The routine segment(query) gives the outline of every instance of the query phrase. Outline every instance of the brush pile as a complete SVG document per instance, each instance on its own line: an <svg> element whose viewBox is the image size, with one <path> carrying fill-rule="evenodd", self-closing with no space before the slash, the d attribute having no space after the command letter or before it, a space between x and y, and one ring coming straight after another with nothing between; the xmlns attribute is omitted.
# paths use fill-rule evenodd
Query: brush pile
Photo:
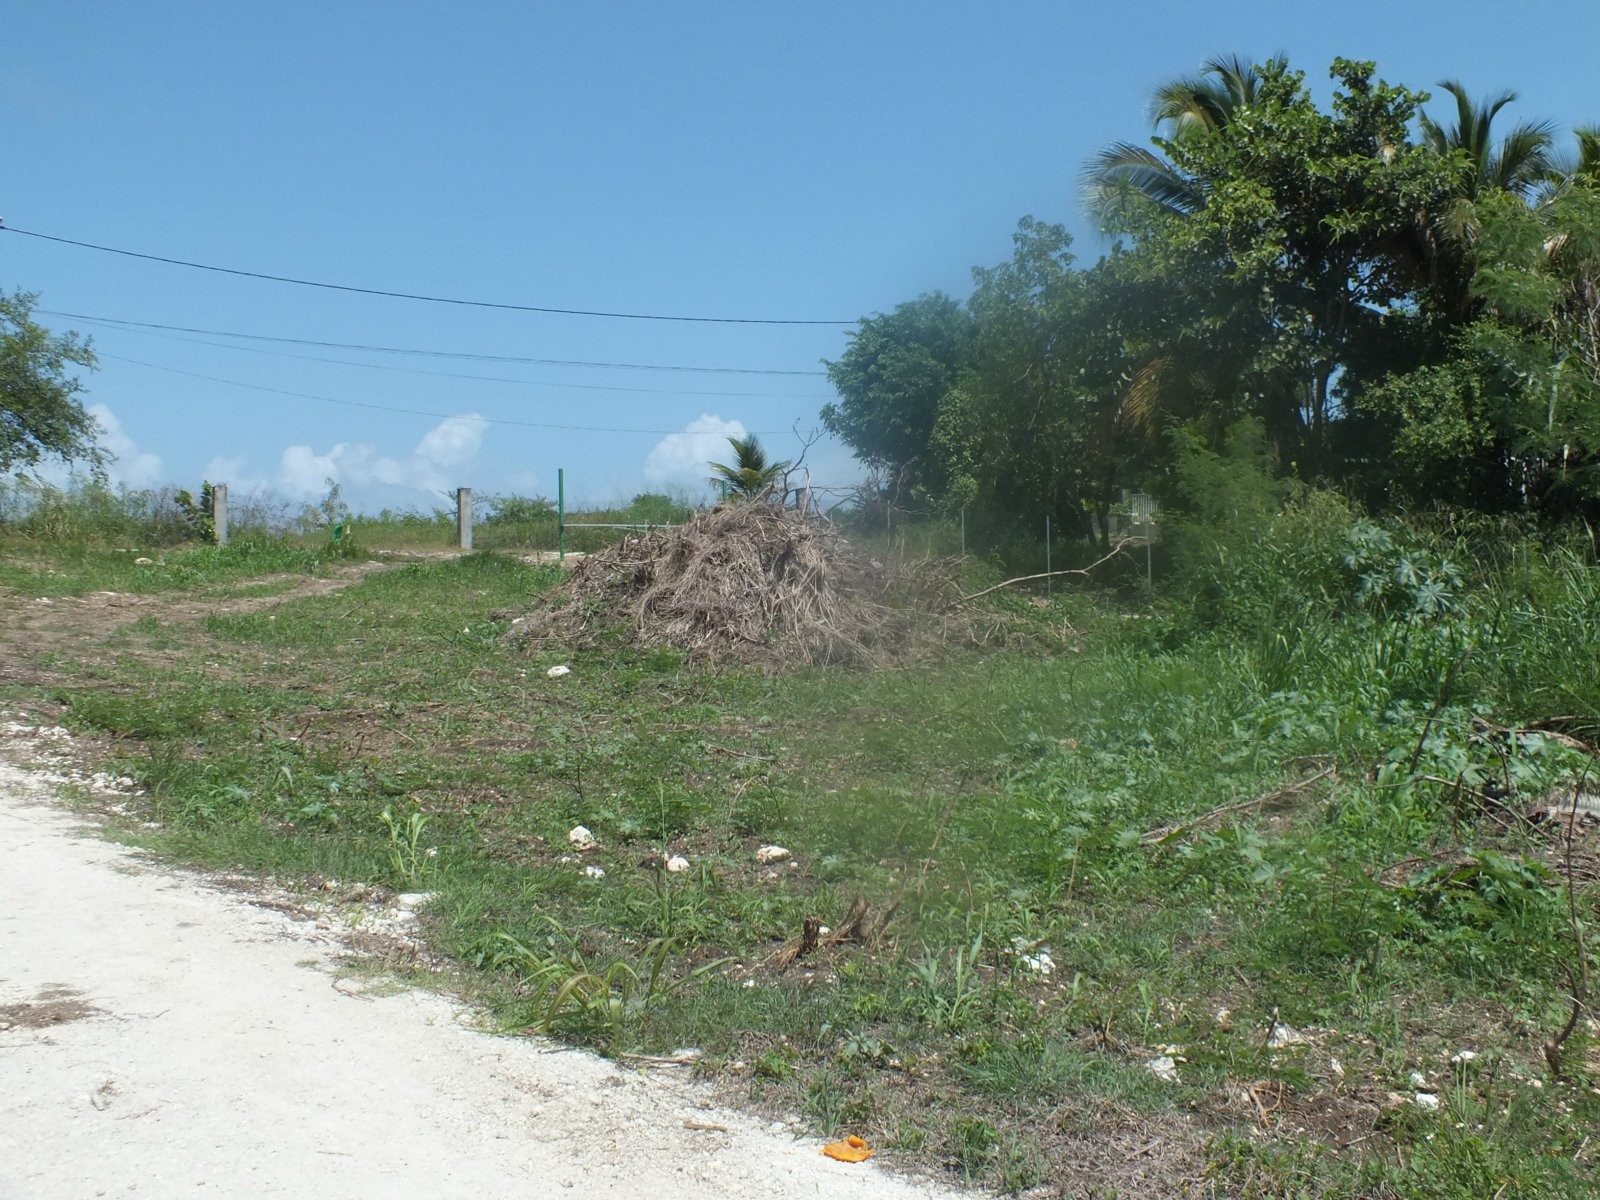
<svg viewBox="0 0 1600 1200"><path fill-rule="evenodd" d="M585 557L543 606L517 623L514 637L579 646L620 630L636 647L675 647L695 662L736 661L770 666L844 664L878 666L903 659L907 650L925 639L923 632L956 593L953 565L930 563L893 570L863 554L831 524L769 503L722 504L673 529L628 535L622 542Z"/></svg>

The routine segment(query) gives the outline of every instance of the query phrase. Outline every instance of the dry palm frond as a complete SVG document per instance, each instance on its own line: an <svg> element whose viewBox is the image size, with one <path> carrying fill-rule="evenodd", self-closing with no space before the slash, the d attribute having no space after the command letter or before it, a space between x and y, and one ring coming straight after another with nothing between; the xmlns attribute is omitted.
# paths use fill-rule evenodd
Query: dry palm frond
<svg viewBox="0 0 1600 1200"><path fill-rule="evenodd" d="M867 558L832 525L774 505L746 501L719 506L676 528L628 537L616 545L586 557L552 599L517 628L519 637L580 643L621 626L636 646L674 646L695 661L729 660L780 665L887 665L924 636L930 622L918 618L936 612L957 591L953 565L931 561L893 568Z"/></svg>

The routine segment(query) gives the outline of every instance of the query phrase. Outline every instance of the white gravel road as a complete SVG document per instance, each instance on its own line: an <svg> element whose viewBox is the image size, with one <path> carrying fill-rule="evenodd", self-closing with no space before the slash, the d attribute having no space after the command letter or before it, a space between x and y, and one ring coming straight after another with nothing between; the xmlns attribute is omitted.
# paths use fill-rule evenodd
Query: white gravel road
<svg viewBox="0 0 1600 1200"><path fill-rule="evenodd" d="M432 1200L562 1197L815 1197L902 1200L953 1195L938 1187L823 1158L818 1144L751 1116L715 1109L674 1067L638 1074L584 1054L474 1032L469 1014L432 993L351 995L336 989L331 948L305 939L302 923L107 842L53 802L50 777L9 763L0 745L0 1200L77 1200L92 1197Z"/></svg>

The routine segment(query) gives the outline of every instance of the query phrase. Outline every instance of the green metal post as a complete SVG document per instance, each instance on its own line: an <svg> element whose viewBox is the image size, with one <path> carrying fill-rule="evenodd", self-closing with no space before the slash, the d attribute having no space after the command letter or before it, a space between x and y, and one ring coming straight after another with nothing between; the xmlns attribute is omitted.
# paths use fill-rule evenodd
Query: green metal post
<svg viewBox="0 0 1600 1200"><path fill-rule="evenodd" d="M558 563L564 564L565 545L564 530L564 469L558 468Z"/></svg>

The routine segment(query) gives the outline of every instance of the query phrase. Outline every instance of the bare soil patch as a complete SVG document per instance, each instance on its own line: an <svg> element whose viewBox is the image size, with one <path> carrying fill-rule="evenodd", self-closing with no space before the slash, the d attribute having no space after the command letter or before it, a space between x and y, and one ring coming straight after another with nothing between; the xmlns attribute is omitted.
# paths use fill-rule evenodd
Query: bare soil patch
<svg viewBox="0 0 1600 1200"><path fill-rule="evenodd" d="M81 1020L97 1014L102 1011L85 1001L75 989L62 986L53 985L40 989L31 1001L0 1005L0 1033L15 1028L42 1029Z"/></svg>
<svg viewBox="0 0 1600 1200"><path fill-rule="evenodd" d="M236 591L286 584L290 586L270 594L198 597L186 592L151 593L93 592L81 596L36 598L0 593L0 685L55 685L69 682L70 675L49 665L52 655L78 661L93 649L89 637L106 634L149 616L181 623L197 623L208 616L257 612L308 597L326 595L348 588L373 572L389 569L390 563L362 562L339 567L328 577L275 575L237 581L229 590Z"/></svg>

